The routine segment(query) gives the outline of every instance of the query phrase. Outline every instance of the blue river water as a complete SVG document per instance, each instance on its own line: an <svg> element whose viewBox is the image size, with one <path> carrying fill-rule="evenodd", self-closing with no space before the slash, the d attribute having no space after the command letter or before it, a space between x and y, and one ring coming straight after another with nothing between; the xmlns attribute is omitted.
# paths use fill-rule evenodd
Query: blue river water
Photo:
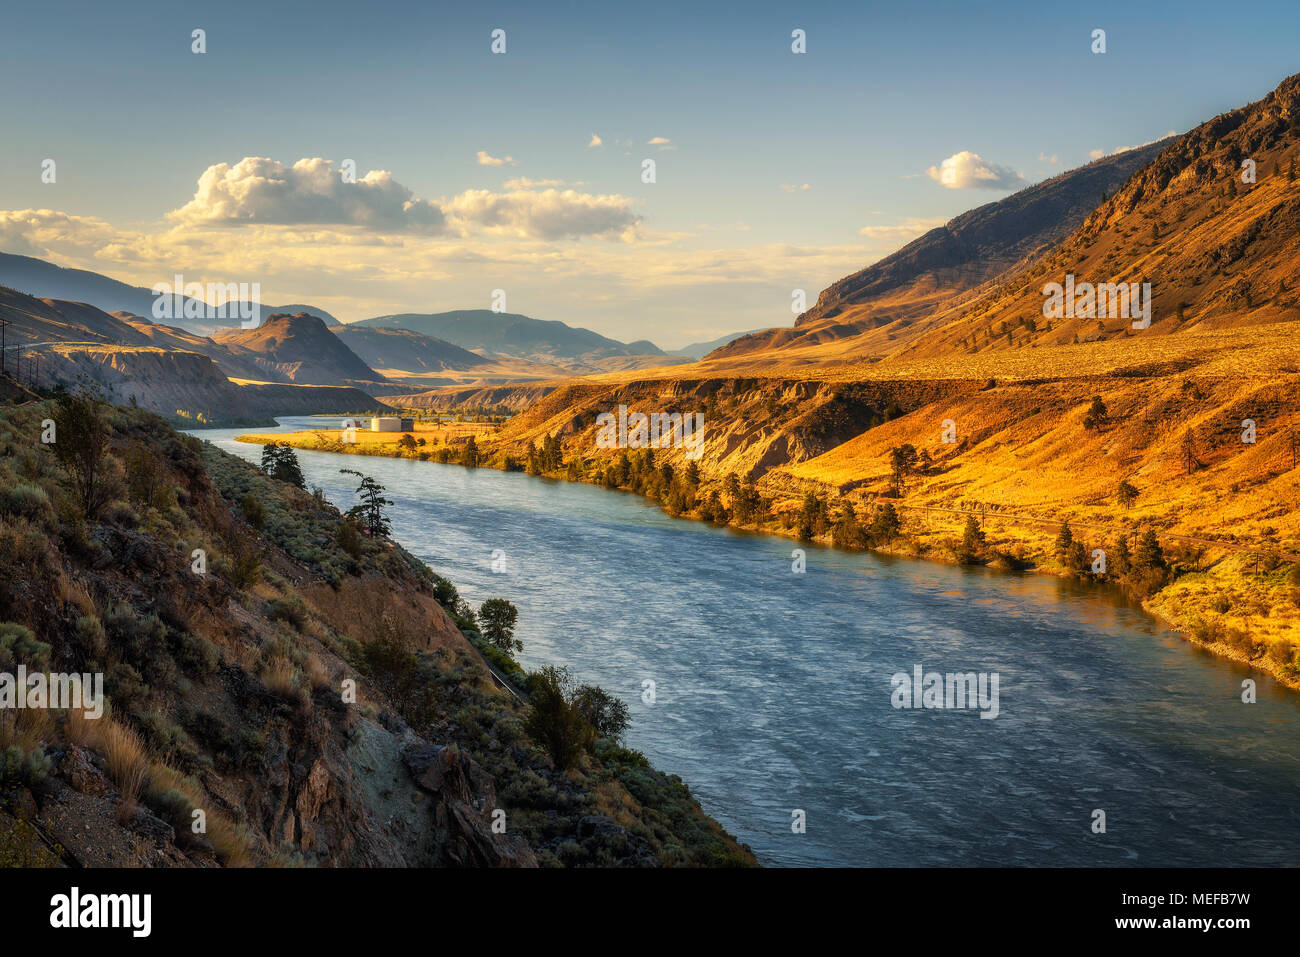
<svg viewBox="0 0 1300 957"><path fill-rule="evenodd" d="M806 547L806 571L794 572L793 542L674 519L639 497L586 485L425 462L302 451L303 474L342 509L354 504L355 477L338 474L341 467L360 469L387 486L394 538L458 587L471 604L499 595L518 605L523 665L559 664L627 701L633 719L626 743L685 781L704 807L769 865L868 866L1169 866L1294 865L1300 855L1300 696L1259 673L1205 654L1111 591L1043 577ZM919 667L925 672L997 675L997 716L983 719L979 708L899 708L893 675ZM258 461L261 447L233 441L243 430L203 430L193 433L242 458ZM281 428L326 427L330 420L286 417ZM1257 682L1257 703L1242 703L1242 682Z"/></svg>

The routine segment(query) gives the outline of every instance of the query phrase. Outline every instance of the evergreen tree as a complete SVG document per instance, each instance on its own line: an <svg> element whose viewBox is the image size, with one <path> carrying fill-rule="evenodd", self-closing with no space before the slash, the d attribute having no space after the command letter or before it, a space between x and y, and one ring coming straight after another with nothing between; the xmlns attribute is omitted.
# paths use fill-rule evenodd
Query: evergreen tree
<svg viewBox="0 0 1300 957"><path fill-rule="evenodd" d="M307 488L307 482L303 478L303 470L298 463L298 455L287 442L274 442L261 447L261 470L274 479L294 485L301 489Z"/></svg>
<svg viewBox="0 0 1300 957"><path fill-rule="evenodd" d="M388 536L390 529L390 522L384 512L384 508L394 503L382 495L386 488L372 478L358 471L349 469L340 469L340 473L357 475L362 480L355 493L362 499L359 504L348 510L347 515L358 520L371 536Z"/></svg>
<svg viewBox="0 0 1300 957"><path fill-rule="evenodd" d="M1094 396L1088 411L1085 416L1083 422L1085 429L1101 429L1108 421L1108 410L1100 396Z"/></svg>
<svg viewBox="0 0 1300 957"><path fill-rule="evenodd" d="M1140 538L1132 559L1133 566L1138 570L1163 569L1167 567L1161 546L1154 530L1148 529Z"/></svg>
<svg viewBox="0 0 1300 957"><path fill-rule="evenodd" d="M1066 558L1073 543L1073 534L1068 523L1063 522L1061 526L1056 539L1055 548L1056 555L1060 558Z"/></svg>
<svg viewBox="0 0 1300 957"><path fill-rule="evenodd" d="M901 530L901 522L897 511L892 503L888 503L878 510L872 524L871 532L873 540L890 543L898 536Z"/></svg>

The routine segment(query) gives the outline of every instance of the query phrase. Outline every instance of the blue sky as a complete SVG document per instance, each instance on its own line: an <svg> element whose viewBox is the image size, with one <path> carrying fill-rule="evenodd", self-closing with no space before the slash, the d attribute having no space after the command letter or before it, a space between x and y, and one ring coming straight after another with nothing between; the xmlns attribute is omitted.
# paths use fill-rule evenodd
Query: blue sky
<svg viewBox="0 0 1300 957"><path fill-rule="evenodd" d="M956 154L974 154L1010 184L1031 183L1087 162L1092 154L1147 142L1263 96L1300 66L1300 5L1293 0L1242 5L1199 3L618 4L242 3L45 3L5 11L0 44L0 211L0 247L150 285L180 269L196 280L259 281L267 301L311 301L350 319L392 311L487 307L492 289L505 288L510 310L673 346L737 330L791 322L790 290L804 287L810 300L827 284L893 250L928 226L1008 194L1006 189L947 188L926 172ZM308 214L304 222L272 198L243 192L260 169L223 173L226 186L191 204L205 169L263 156L285 166L312 157L390 174L368 193L435 203L437 226ZM506 30L506 54L489 52L492 29ZM790 52L794 28L807 31L807 54ZM1094 28L1106 29L1107 53L1089 50ZM191 53L191 30L207 33L207 53ZM40 181L45 158L57 160L57 182ZM655 184L640 181L644 158L657 163Z"/></svg>

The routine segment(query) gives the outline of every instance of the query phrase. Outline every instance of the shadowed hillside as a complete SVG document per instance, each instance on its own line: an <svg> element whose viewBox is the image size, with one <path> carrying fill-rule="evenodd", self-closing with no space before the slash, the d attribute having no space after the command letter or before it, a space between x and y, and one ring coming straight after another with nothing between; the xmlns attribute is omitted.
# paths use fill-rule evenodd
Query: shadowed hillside
<svg viewBox="0 0 1300 957"><path fill-rule="evenodd" d="M7 708L0 717L0 856L32 866L654 866L751 865L754 857L704 814L679 779L659 773L638 753L619 746L620 730L602 722L600 733L577 705L558 706L546 694L567 685L524 675L510 656L481 638L475 614L454 587L392 541L296 484L281 463L277 479L192 437L177 434L156 416L71 396L0 411L0 665L103 675L107 713ZM525 701L493 679L484 655L531 696ZM58 423L58 447L36 440L47 417ZM206 830L193 830L194 811L204 811ZM76 467L55 449L77 448Z"/></svg>

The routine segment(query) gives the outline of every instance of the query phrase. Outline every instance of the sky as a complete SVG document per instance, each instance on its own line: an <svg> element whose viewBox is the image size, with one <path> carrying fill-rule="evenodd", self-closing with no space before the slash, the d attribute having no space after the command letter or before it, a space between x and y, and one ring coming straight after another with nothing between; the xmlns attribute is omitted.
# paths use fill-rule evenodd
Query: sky
<svg viewBox="0 0 1300 957"><path fill-rule="evenodd" d="M1109 2L601 3L259 2L45 2L0 8L0 251L30 255L146 286L183 274L186 281L259 283L264 303L312 303L347 321L383 314L490 307L501 289L506 310L587 327L624 341L647 338L665 348L793 321L794 290L808 297L958 214L1116 150L1149 142L1260 98L1300 68L1300 3ZM1106 52L1092 52L1097 29L1105 30ZM492 52L494 30L504 30L504 53ZM194 53L194 30L204 30L205 53ZM793 52L795 30L803 30L805 53Z"/></svg>

